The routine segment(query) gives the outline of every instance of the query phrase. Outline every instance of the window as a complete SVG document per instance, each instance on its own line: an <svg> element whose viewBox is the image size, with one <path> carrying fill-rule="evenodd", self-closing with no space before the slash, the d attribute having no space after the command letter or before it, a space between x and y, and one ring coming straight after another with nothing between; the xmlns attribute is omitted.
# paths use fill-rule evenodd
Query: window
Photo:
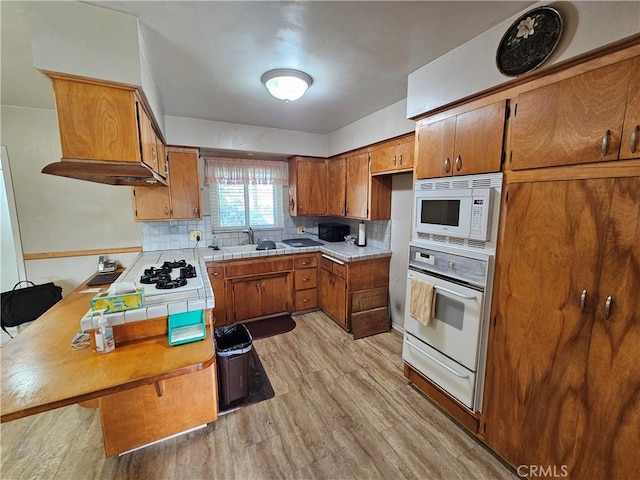
<svg viewBox="0 0 640 480"><path fill-rule="evenodd" d="M209 185L213 227L222 230L235 230L250 227L258 229L283 228L284 223L283 212L283 187L287 182L287 164L283 162L275 162L217 158L205 158L205 182Z"/></svg>

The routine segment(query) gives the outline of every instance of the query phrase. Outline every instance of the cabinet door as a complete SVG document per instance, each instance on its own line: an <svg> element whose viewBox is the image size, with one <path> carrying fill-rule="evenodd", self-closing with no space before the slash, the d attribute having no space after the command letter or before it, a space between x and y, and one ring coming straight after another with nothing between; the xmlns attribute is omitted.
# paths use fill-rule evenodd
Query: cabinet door
<svg viewBox="0 0 640 480"><path fill-rule="evenodd" d="M454 175L464 175L496 172L500 171L503 148L506 103L502 101L458 115L456 119L454 156L451 167Z"/></svg>
<svg viewBox="0 0 640 480"><path fill-rule="evenodd" d="M631 71L624 125L623 128L622 141L620 149L620 159L640 158L640 57L634 60L631 66Z"/></svg>
<svg viewBox="0 0 640 480"><path fill-rule="evenodd" d="M369 188L369 156L367 152L347 158L346 193L346 217L361 218L367 219L368 214Z"/></svg>
<svg viewBox="0 0 640 480"><path fill-rule="evenodd" d="M142 161L156 172L159 171L157 145L157 138L151 121L139 102L136 102L137 113L138 117Z"/></svg>
<svg viewBox="0 0 640 480"><path fill-rule="evenodd" d="M513 125L511 166L513 170L614 160L618 159L632 60L602 68L521 94L517 101L517 110Z"/></svg>
<svg viewBox="0 0 640 480"><path fill-rule="evenodd" d="M419 179L448 176L452 174L456 123L455 116L447 119L436 122L426 124L422 124L418 127L416 139L417 145L416 150L417 158L415 159L416 167L416 177Z"/></svg>
<svg viewBox="0 0 640 480"><path fill-rule="evenodd" d="M60 133L63 158L136 162L140 162L140 149L136 116L134 92L130 89L102 85L52 76L52 83L55 96L57 117Z"/></svg>
<svg viewBox="0 0 640 480"><path fill-rule="evenodd" d="M621 178L616 180L612 202L605 247L586 371L586 406L580 412L579 424L580 429L574 451L575 464L570 473L573 478L637 478L640 441L638 431L640 427L640 349L640 297L638 290L640 283L640 201L638 195L640 191L640 178ZM605 302L610 295L612 299L608 316L605 311Z"/></svg>
<svg viewBox="0 0 640 480"><path fill-rule="evenodd" d="M345 207L346 201L345 197L346 193L346 157L340 157L328 161L328 180L327 184L328 190L328 215L339 216L345 216Z"/></svg>
<svg viewBox="0 0 640 480"><path fill-rule="evenodd" d="M396 147L396 151L395 153L397 161L397 169L402 170L413 168L414 163L414 159L415 145L414 137L411 137L411 140L400 144Z"/></svg>
<svg viewBox="0 0 640 480"><path fill-rule="evenodd" d="M158 161L158 173L162 176L166 178L167 174L167 162L165 145L159 137L156 137L156 145Z"/></svg>
<svg viewBox="0 0 640 480"><path fill-rule="evenodd" d="M395 146L389 146L387 147L373 148L370 153L371 155L371 173L374 174L376 173L393 171L398 168L398 160Z"/></svg>
<svg viewBox="0 0 640 480"><path fill-rule="evenodd" d="M601 251L605 236L606 222L613 180L603 180L515 184L508 187L504 216L503 237L498 262L497 316L492 319L483 410L484 436L488 445L513 465L570 465L579 415L584 409L584 375L591 330ZM580 308L582 291L586 291L584 309Z"/></svg>
<svg viewBox="0 0 640 480"><path fill-rule="evenodd" d="M227 324L226 315L226 304L224 280L224 268L220 266L207 267L207 271L213 292L215 305L212 311L216 326L224 325Z"/></svg>
<svg viewBox="0 0 640 480"><path fill-rule="evenodd" d="M289 289L287 283L287 276L285 275L261 279L262 297L262 315L269 315L288 311L288 305Z"/></svg>
<svg viewBox="0 0 640 480"><path fill-rule="evenodd" d="M171 217L170 188L162 186L151 186L147 187L133 187L135 217L137 221L156 221L169 220Z"/></svg>
<svg viewBox="0 0 640 480"><path fill-rule="evenodd" d="M321 269L320 274L320 305L323 310L338 323L344 328L348 328L346 309L346 285L345 280L333 274L325 269Z"/></svg>
<svg viewBox="0 0 640 480"><path fill-rule="evenodd" d="M232 292L234 315L235 322L241 322L241 321L262 316L262 306L261 302L262 294L262 279L250 279L252 280L232 281Z"/></svg>
<svg viewBox="0 0 640 480"><path fill-rule="evenodd" d="M175 151L169 150L168 154L170 173L169 177L170 185L172 216L173 219L201 219L199 176L198 171L198 154L196 149L191 152Z"/></svg>
<svg viewBox="0 0 640 480"><path fill-rule="evenodd" d="M326 215L327 209L327 185L326 180L327 176L326 167L326 163L324 160L308 159L297 159L297 205L295 205L298 215Z"/></svg>

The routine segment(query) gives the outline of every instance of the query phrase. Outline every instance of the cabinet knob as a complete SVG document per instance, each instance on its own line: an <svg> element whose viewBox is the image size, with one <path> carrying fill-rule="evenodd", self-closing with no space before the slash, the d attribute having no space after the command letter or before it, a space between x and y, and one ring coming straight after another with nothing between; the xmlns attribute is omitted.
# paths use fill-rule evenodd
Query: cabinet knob
<svg viewBox="0 0 640 480"><path fill-rule="evenodd" d="M402 153L399 157L399 164L402 165Z"/></svg>
<svg viewBox="0 0 640 480"><path fill-rule="evenodd" d="M393 159L393 165L396 166L396 158L398 157L394 156Z"/></svg>
<svg viewBox="0 0 640 480"><path fill-rule="evenodd" d="M309 262L302 262L303 267L304 266L309 264Z"/></svg>
<svg viewBox="0 0 640 480"><path fill-rule="evenodd" d="M217 272L216 272L212 275L217 276L220 274Z"/></svg>
<svg viewBox="0 0 640 480"><path fill-rule="evenodd" d="M637 140L638 134L640 130L640 125L636 125L633 130L631 136L630 143L630 147L631 153L636 153L637 149Z"/></svg>
<svg viewBox="0 0 640 480"><path fill-rule="evenodd" d="M583 290L581 295L580 298L580 307L582 313L583 311L584 313L585 309L587 294L587 289Z"/></svg>
<svg viewBox="0 0 640 480"><path fill-rule="evenodd" d="M168 216L169 216L169 208L167 207L165 207L165 215Z"/></svg>
<svg viewBox="0 0 640 480"><path fill-rule="evenodd" d="M260 284L259 282L254 286L256 286L256 290L259 291L260 291Z"/></svg>
<svg viewBox="0 0 640 480"><path fill-rule="evenodd" d="M603 156L607 156L608 150L609 138L611 133L610 130L607 130L604 135L602 141L602 154Z"/></svg>
<svg viewBox="0 0 640 480"><path fill-rule="evenodd" d="M196 206L194 208L194 213L197 215L199 215L199 208L200 207Z"/></svg>
<svg viewBox="0 0 640 480"><path fill-rule="evenodd" d="M303 278L303 282L307 282L310 281L310 278Z"/></svg>
<svg viewBox="0 0 640 480"><path fill-rule="evenodd" d="M447 157L445 160L444 164L445 172L448 173L449 173L450 169L450 159Z"/></svg>
<svg viewBox="0 0 640 480"><path fill-rule="evenodd" d="M462 162L461 157L459 154L456 158L455 163L457 171L460 171L462 166Z"/></svg>

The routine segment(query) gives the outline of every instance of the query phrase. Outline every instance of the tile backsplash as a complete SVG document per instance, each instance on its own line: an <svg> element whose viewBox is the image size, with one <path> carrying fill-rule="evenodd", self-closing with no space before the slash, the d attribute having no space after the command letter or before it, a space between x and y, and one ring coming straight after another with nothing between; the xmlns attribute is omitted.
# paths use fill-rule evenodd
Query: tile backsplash
<svg viewBox="0 0 640 480"><path fill-rule="evenodd" d="M232 231L220 231L212 232L211 216L205 216L200 220L192 220L157 222L146 222L142 224L143 250L148 251L189 248L196 248L196 242L189 240L189 230L202 230L203 237L197 247L203 247L211 245L215 236L219 246L226 246L243 244L247 243L247 235L240 230ZM348 219L337 217L292 217L284 214L284 229L254 230L255 241L266 239L276 241L292 238L317 238L318 230L318 223L334 222L349 225L351 234L357 235L359 220ZM390 250L391 220L381 220L379 221L365 221L366 226L367 246ZM296 234L297 226L305 226L305 234Z"/></svg>

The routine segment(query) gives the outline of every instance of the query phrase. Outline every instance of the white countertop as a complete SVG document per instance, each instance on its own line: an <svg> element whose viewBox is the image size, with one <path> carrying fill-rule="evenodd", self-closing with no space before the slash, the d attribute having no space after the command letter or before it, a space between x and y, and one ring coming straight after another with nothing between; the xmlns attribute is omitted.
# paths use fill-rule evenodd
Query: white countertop
<svg viewBox="0 0 640 480"><path fill-rule="evenodd" d="M259 251L254 249L239 253L228 253L223 250L214 250L210 248L186 249L142 252L114 283L123 282L137 282L141 268L146 265L161 264L166 261L185 260L189 263L197 263L202 281L202 288L180 292L173 292L169 290L165 293L145 298L145 307L105 315L112 325L118 325L192 311L215 308L215 300L207 272L206 262L313 252L320 252L345 262L359 261L374 258L391 256L391 251L368 246L360 247L340 242L335 242L313 247L290 247ZM97 328L98 317L89 310L81 320L81 329L86 330Z"/></svg>

